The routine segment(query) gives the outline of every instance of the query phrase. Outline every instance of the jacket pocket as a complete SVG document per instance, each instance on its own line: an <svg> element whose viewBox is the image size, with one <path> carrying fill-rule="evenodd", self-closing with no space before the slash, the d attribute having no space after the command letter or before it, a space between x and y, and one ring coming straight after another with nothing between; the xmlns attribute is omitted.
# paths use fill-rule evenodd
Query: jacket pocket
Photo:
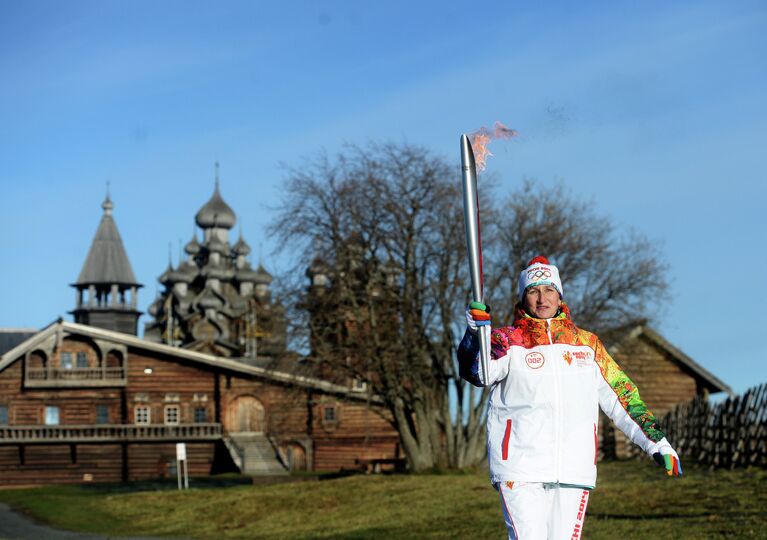
<svg viewBox="0 0 767 540"><path fill-rule="evenodd" d="M512 420L507 418L506 422L506 426L504 435L502 443L502 459L507 461L508 457L508 449L512 426Z"/></svg>
<svg viewBox="0 0 767 540"><path fill-rule="evenodd" d="M596 422L593 426L594 434L594 465L598 464L597 463L598 449L598 438L597 427Z"/></svg>

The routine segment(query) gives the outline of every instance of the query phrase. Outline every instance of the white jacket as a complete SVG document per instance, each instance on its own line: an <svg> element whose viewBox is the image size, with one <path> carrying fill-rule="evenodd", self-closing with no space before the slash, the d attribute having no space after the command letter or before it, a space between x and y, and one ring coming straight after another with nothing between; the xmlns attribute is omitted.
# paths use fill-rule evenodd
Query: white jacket
<svg viewBox="0 0 767 540"><path fill-rule="evenodd" d="M548 482L593 487L596 481L596 461L598 449L598 408L602 409L629 438L651 456L668 444L653 415L643 403L635 386L609 355L595 335L577 328L569 318L569 313L565 305L557 318L542 320L519 315L513 326L495 329L491 336L492 354L489 363L489 380L483 385L478 377L478 338L468 331L458 350L462 376L474 384L491 387L487 423L488 457L492 482L513 481Z"/></svg>

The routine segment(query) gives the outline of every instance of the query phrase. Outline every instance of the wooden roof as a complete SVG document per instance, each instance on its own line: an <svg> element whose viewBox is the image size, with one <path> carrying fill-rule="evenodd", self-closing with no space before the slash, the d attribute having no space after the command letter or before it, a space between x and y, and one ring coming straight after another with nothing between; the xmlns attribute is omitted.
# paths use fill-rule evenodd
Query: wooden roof
<svg viewBox="0 0 767 540"><path fill-rule="evenodd" d="M734 394L733 390L722 381L695 361L681 350L672 344L658 332L645 324L638 324L638 325L628 328L622 338L608 349L620 350L621 344L627 340L643 337L666 352L695 378L702 382L704 387L711 393L724 392L731 396Z"/></svg>
<svg viewBox="0 0 767 540"><path fill-rule="evenodd" d="M59 319L0 356L0 372L29 352L37 348L52 336L56 335L62 338L68 335L77 335L107 341L126 346L130 349L143 350L177 358L184 361L235 373L252 376L284 385L296 386L331 394L342 395L349 398L364 400L370 399L365 392L355 391L348 387L336 384L316 378L245 363L232 359L199 352L145 340L132 335L81 324L73 323ZM379 402L380 398L373 396L371 401Z"/></svg>
<svg viewBox="0 0 767 540"><path fill-rule="evenodd" d="M112 214L113 204L108 195L101 208L105 209L83 266L75 285L80 286L85 286L93 284L117 284L131 286L140 286L136 280L129 260Z"/></svg>

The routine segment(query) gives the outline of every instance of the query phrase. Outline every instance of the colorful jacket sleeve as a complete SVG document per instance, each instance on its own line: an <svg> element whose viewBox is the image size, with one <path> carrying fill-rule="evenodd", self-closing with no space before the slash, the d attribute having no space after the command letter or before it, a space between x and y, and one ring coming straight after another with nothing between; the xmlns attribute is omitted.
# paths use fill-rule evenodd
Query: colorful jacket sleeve
<svg viewBox="0 0 767 540"><path fill-rule="evenodd" d="M479 375L479 353L480 347L479 340L479 336L473 333L467 328L464 336L459 345L457 353L459 368L459 373L461 377L475 386L479 387L483 386Z"/></svg>
<svg viewBox="0 0 767 540"><path fill-rule="evenodd" d="M461 377L476 386L488 386L505 378L509 371L509 363L507 357L510 346L504 332L510 327L492 330L490 346L491 358L488 366L490 374L487 384L483 384L480 372L480 337L467 329L458 349L459 372Z"/></svg>
<svg viewBox="0 0 767 540"><path fill-rule="evenodd" d="M666 444L665 437L658 424L656 418L643 401L636 386L612 358L599 340L595 338L595 355L602 379L599 383L599 401L601 409L611 418L618 428L649 455L657 452L659 447Z"/></svg>

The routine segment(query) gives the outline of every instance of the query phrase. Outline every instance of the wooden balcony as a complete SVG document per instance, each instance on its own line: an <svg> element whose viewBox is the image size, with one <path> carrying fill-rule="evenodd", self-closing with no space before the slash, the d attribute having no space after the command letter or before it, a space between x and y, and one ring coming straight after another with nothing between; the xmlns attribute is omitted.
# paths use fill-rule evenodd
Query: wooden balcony
<svg viewBox="0 0 767 540"><path fill-rule="evenodd" d="M137 425L117 425L113 424L95 425L22 426L0 425L0 445L36 443L62 444L77 443L138 442L182 442L219 440L222 436L222 425L218 423L196 423L172 425L157 424Z"/></svg>
<svg viewBox="0 0 767 540"><path fill-rule="evenodd" d="M78 387L116 387L125 386L127 382L127 371L125 367L73 368L29 368L25 369L25 388L55 388Z"/></svg>

